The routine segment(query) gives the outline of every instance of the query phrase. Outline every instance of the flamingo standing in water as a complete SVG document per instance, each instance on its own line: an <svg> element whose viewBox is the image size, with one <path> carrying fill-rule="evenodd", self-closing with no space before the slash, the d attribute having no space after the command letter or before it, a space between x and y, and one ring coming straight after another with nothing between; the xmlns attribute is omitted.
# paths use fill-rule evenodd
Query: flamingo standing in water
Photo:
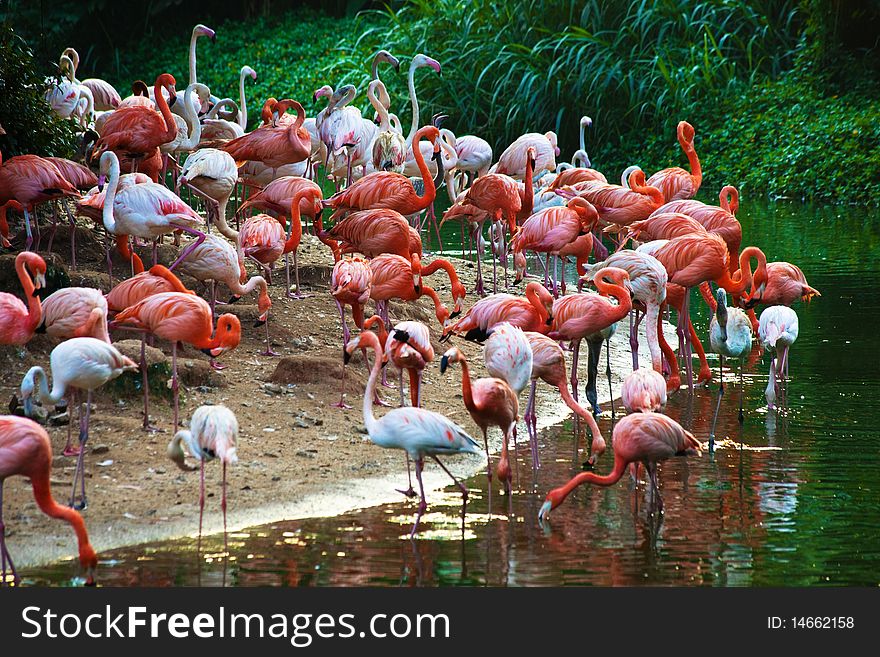
<svg viewBox="0 0 880 657"><path fill-rule="evenodd" d="M372 443L381 447L403 449L415 462L421 498L415 522L410 536L414 538L420 520L427 507L422 476L425 456L430 456L453 480L462 493L463 501L462 514L465 514L468 492L464 485L455 478L438 459L439 455L467 453L480 454L479 444L459 426L440 414L416 407L394 408L378 420L373 414L372 401L382 363L381 348L378 339L374 333L368 331L362 333L349 344L345 351L346 361L356 348L365 347L374 350L374 362L364 395L363 408L364 422Z"/></svg>
<svg viewBox="0 0 880 657"><path fill-rule="evenodd" d="M42 257L29 251L23 251L16 256L15 268L27 302L27 306L16 296L7 292L0 292L0 344L24 345L30 340L42 320L42 305L35 291L45 286L46 264Z"/></svg>
<svg viewBox="0 0 880 657"><path fill-rule="evenodd" d="M464 339L481 342L487 339L492 328L505 321L524 330L545 333L549 330L553 319L553 298L549 291L538 282L530 282L526 287L524 297L503 293L494 294L479 300L457 321L444 329L444 335L441 341L445 341L453 334L464 334Z"/></svg>
<svg viewBox="0 0 880 657"><path fill-rule="evenodd" d="M68 435L68 442L63 453L69 455L79 454L71 492L70 505L85 508L86 504L84 464L84 453L88 435L92 396L93 391L127 371L137 370L138 366L130 359L123 355L112 344L90 337L77 337L64 341L54 348L49 356L52 375L52 389L50 394L46 373L40 365L30 368L22 381L20 389L26 416L32 416L34 393L42 403L55 405L74 389L87 390L87 402L84 416L80 410L79 448L75 451L70 444L70 431ZM81 484L80 502L76 505L76 492L78 479ZM68 409L72 409L72 404L68 402Z"/></svg>
<svg viewBox="0 0 880 657"><path fill-rule="evenodd" d="M0 153L0 206L4 206L10 201L15 201L22 207L25 217L26 239L25 250L29 250L33 242L31 223L31 216L36 205L67 196L79 197L79 192L63 175L61 171L49 160L35 155L21 155L10 158L4 162ZM34 226L38 229L36 222Z"/></svg>
<svg viewBox="0 0 880 657"><path fill-rule="evenodd" d="M482 378L472 382L466 357L456 346L446 351L441 359L440 372L444 374L450 363L460 363L462 368L462 394L465 406L474 421L482 430L487 460L488 491L491 496L492 469L487 436L487 431L490 426L496 426L501 430L504 440L502 447L502 454L497 467L498 479L504 483L507 494L511 494L508 446L511 438L514 434L518 417L518 402L516 393L502 378Z"/></svg>
<svg viewBox="0 0 880 657"><path fill-rule="evenodd" d="M150 182L119 188L120 171L118 158L112 150L101 155L101 176L99 180L99 189L102 185L105 177L109 177L102 213L104 226L112 234L131 235L154 241L154 265L156 258L156 240L161 236L180 230L196 236L196 240L187 245L168 269L172 270L194 250L207 236L198 229L202 223L201 217L174 193L158 183Z"/></svg>
<svg viewBox="0 0 880 657"><path fill-rule="evenodd" d="M7 582L7 572L10 572L14 584L18 584L17 574L5 540L6 526L3 521L3 486L7 478L18 475L29 479L37 505L47 516L67 522L73 529L77 538L79 561L86 574L86 585L91 586L95 584L94 576L98 558L90 543L88 533L82 517L76 510L58 504L52 496L50 484L51 477L52 451L50 440L46 430L30 419L2 414L0 418L0 584Z"/></svg>
<svg viewBox="0 0 880 657"><path fill-rule="evenodd" d="M639 368L627 375L623 382L621 390L621 400L628 413L636 413L659 412L663 410L667 402L667 395L666 382L661 373L649 368Z"/></svg>
<svg viewBox="0 0 880 657"><path fill-rule="evenodd" d="M530 216L514 235L511 244L517 262L516 254L528 250L546 254L545 287L550 268L550 257L554 255L553 280L553 292L558 298L559 290L557 268L561 252L571 245L582 234L590 233L598 221L598 215L595 208L587 201L578 197L569 200L566 206L549 207ZM524 270L517 269L517 276L514 282L518 283L524 275ZM562 278L564 286L564 265ZM524 258L519 262L524 265Z"/></svg>
<svg viewBox="0 0 880 657"><path fill-rule="evenodd" d="M735 299L741 296L751 284L753 290L766 282L766 257L758 247L748 247L740 253L739 270L731 276L728 270L728 256L726 244L720 236L710 233L694 233L666 241L662 240L645 243L636 250L652 255L660 261L667 270L669 282L685 287L683 310L679 318L678 334L680 344L684 347L683 352L688 379L689 389L693 391L693 378L690 347L691 341L685 337L689 324L689 289L704 282L713 281L733 295ZM749 260L754 257L759 261L753 277Z"/></svg>
<svg viewBox="0 0 880 657"><path fill-rule="evenodd" d="M770 306L775 305L790 306L799 300L808 302L815 296L821 296L820 292L808 284L802 270L797 266L787 262L771 262L766 264L766 283L762 285L758 284L745 305L749 309L759 304Z"/></svg>
<svg viewBox="0 0 880 657"><path fill-rule="evenodd" d="M180 292L165 292L150 296L118 313L112 325L148 333L171 342L172 346L172 386L174 411L173 416L173 431L178 430L179 388L177 372L177 342L189 343L215 359L224 353L237 347L241 337L240 320L233 314L223 314L217 319L215 332L212 322L213 317L209 304L197 296Z"/></svg>
<svg viewBox="0 0 880 657"><path fill-rule="evenodd" d="M650 255L630 250L623 250L615 253L606 259L587 268L585 279L591 279L595 273L606 267L615 267L625 270L629 275L629 286L632 293L632 300L639 303L642 308L632 308L636 318L630 317L630 344L634 371L638 369L638 327L641 320L639 313L646 318L646 334L653 370L662 373L662 353L660 348L658 322L661 306L666 299L666 288L668 277L666 270L660 261Z"/></svg>
<svg viewBox="0 0 880 657"><path fill-rule="evenodd" d="M556 167L555 157L560 153L557 143L557 135L553 132L541 133L528 133L520 136L504 150L491 173L504 174L516 179L524 179L526 175L527 159L526 154L529 149L534 149L535 153L534 171L538 173L545 171L555 171Z"/></svg>
<svg viewBox="0 0 880 657"><path fill-rule="evenodd" d="M666 202L682 199L690 199L696 195L702 182L702 175L700 162L694 147L694 140L695 132L693 126L685 121L680 121L677 127L677 134L678 140L688 160L691 171L689 172L679 167L674 167L661 170L651 176L647 181L648 185L660 189Z"/></svg>
<svg viewBox="0 0 880 657"><path fill-rule="evenodd" d="M330 291L340 313L343 335L343 351L347 350L350 334L345 317L345 305L351 305L354 324L359 329L364 329L364 307L372 292L373 271L367 260L356 258L343 258L336 262L331 273ZM340 401L333 406L340 408L351 408L344 402L345 392L345 368L343 368Z"/></svg>
<svg viewBox="0 0 880 657"><path fill-rule="evenodd" d="M227 466L238 462L237 443L239 427L235 414L225 406L221 405L204 405L197 408L192 415L189 428L177 431L168 446L167 451L168 456L182 471L191 471L195 469L185 464L184 444L191 456L199 460L200 480L199 504L200 508L199 529L199 553L201 540L205 499L205 463L217 457L222 465L222 487L221 508L223 515L224 537L224 552L228 552L227 537Z"/></svg>
<svg viewBox="0 0 880 657"><path fill-rule="evenodd" d="M614 453L614 468L608 475L601 476L591 472L580 473L563 486L550 491L538 514L540 523L547 519L551 511L559 506L572 491L583 483L605 486L613 485L621 479L630 463L643 463L652 481L652 488L657 498L658 510L662 512L663 506L656 474L657 463L677 455L700 454L701 443L673 419L661 414L649 412L629 414L618 422L613 432L612 445Z"/></svg>
<svg viewBox="0 0 880 657"><path fill-rule="evenodd" d="M795 311L786 306L777 305L768 307L761 313L758 336L763 349L772 351L774 356L771 362L769 379L765 394L768 404L768 409L772 410L775 406L778 390L777 378L781 377L784 381L788 378L789 362L788 358L791 345L796 341L799 331L798 317Z"/></svg>
<svg viewBox="0 0 880 657"><path fill-rule="evenodd" d="M724 357L739 360L740 376L742 382L742 360L750 353L752 346L752 335L750 319L740 308L726 307L726 291L720 287L717 292L717 307L710 323L709 332L711 350L719 354L719 394L712 425L709 442L710 451L713 447L716 423L722 397L724 393L723 371ZM741 425L744 420L743 412L742 389L741 384L740 405L738 418Z"/></svg>
<svg viewBox="0 0 880 657"><path fill-rule="evenodd" d="M542 379L550 385L557 388L563 401L576 415L587 423L592 434L590 453L588 463L591 468L605 450L605 442L594 416L579 404L570 393L566 379L566 366L564 354L558 342L540 333L529 331L524 333L529 341L532 353L531 390L524 418L528 429L532 447L533 467L540 468L537 440L536 392L538 379Z"/></svg>
<svg viewBox="0 0 880 657"><path fill-rule="evenodd" d="M101 291L95 288L77 287L69 287L60 289L47 297L42 304L42 321L37 331L46 333L51 337L64 340L74 337L94 337L109 344L110 340L107 327L108 303Z"/></svg>
<svg viewBox="0 0 880 657"><path fill-rule="evenodd" d="M572 369L571 376L572 394L577 401L577 368L580 342L619 321L629 313L632 306L630 293L626 286L630 285L628 271L614 267L606 267L595 272L592 279L599 293L580 293L561 297L554 302L552 314L553 318L548 335L552 339L573 341ZM615 299L618 305L613 305L609 300L609 296ZM606 282L606 278L610 279L611 283Z"/></svg>

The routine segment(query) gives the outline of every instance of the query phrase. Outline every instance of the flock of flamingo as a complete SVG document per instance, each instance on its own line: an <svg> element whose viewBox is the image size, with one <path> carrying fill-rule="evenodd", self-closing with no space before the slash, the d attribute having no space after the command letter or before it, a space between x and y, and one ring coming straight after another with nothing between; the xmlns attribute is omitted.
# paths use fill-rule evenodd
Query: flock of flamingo
<svg viewBox="0 0 880 657"><path fill-rule="evenodd" d="M301 298L297 253L305 220L334 258L329 292L341 315L345 361L357 350L374 354L362 405L364 421L372 443L405 452L410 483L403 494L420 497L412 536L427 506L422 476L426 457L435 461L456 482L466 505L468 492L439 459L450 454L486 452L490 496L493 474L511 495L510 439L516 440L520 394L530 388L525 414L533 469L540 467L535 394L539 379L551 384L592 435L585 471L549 493L538 517L543 521L579 484L611 485L643 464L662 510L655 467L666 458L701 450L701 442L663 412L668 393L681 388L680 360L689 391L713 377L690 317L690 290L696 287L713 312L708 345L719 357L720 392L709 438L710 450L722 394L724 358L741 363L754 342L774 353L766 393L768 407L783 403L790 348L799 331L793 303L819 295L795 264L768 261L758 246L743 247L736 187L723 187L718 207L694 200L703 180L691 124L679 122L677 136L691 170L671 167L647 177L639 167L629 167L617 185L592 166L583 145L590 118L580 120L581 145L570 163L560 163L555 133L524 133L495 160L489 143L475 135L456 137L438 116L421 126L414 76L419 67L441 72L441 63L420 53L412 59L407 77L413 119L406 135L378 70L383 63L398 70L399 60L384 50L375 56L367 94L375 118L350 105L358 91L352 84L314 92L328 104L312 119L296 99L265 100L259 127L249 132L244 82L258 75L250 66L241 67L238 100L216 97L196 77L196 43L215 32L199 24L192 32L188 86L181 95L171 74L160 74L151 88L139 80L125 99L105 80L76 78L79 56L70 48L61 56L60 77L47 79L46 101L54 112L83 126L83 161L24 154L0 161L0 234L6 249L23 240L15 264L26 305L15 294L0 292L0 344L25 345L37 331L60 341L50 354L49 371L33 366L19 386L25 416L31 415L35 404L54 405L66 397L72 410L83 392L78 445L73 444L71 422L63 455L78 457L69 506L56 503L49 489L52 449L46 429L24 416L0 415L0 563L3 583L19 581L6 544L2 513L2 481L15 474L29 478L40 510L71 524L79 542L79 558L92 584L97 560L79 510L86 506L85 457L93 391L125 372L141 370L144 396L143 429L152 431L144 344L157 338L171 344L173 420L168 456L186 470L184 447L201 466L200 528L205 499L204 462L216 458L223 464L223 514L226 521L226 466L236 461L236 416L224 405L198 407L187 430L179 429L177 353L185 342L215 359L238 347L243 328L236 314L215 314L219 282L237 298L256 292L268 356L271 272L283 254L286 262L286 297ZM50 251L61 207L71 225L70 267L76 267L75 215L92 221L106 233L108 274L113 282L111 246L129 263L131 274L106 293L90 288L65 287L41 299L48 265L37 252L42 238L36 207L51 207ZM454 336L483 343L487 377L473 379L463 351L453 345L440 357L440 374L459 364L464 405L483 436L483 445L447 416L424 408L420 380L436 356L428 325L417 321L390 322L388 301L414 302L425 295L432 301L444 344ZM622 401L628 412L612 429L613 470L603 477L594 472L606 447L598 422L596 377L602 345L628 317L633 370L622 383ZM462 252L476 258L476 301L462 314L468 293L450 260L429 256L421 240L449 220L460 223ZM376 387L389 359L400 371L400 407L375 417ZM123 355L111 342L111 330L136 332L142 343L140 363ZM578 359L582 339L588 342L587 408L578 401ZM442 268L450 281L452 312L424 279ZM662 322L667 307L677 310L678 357L663 337ZM168 268L157 262L157 245L170 237L180 250ZM503 434L502 451L493 471L487 432L497 426ZM176 271L210 284L210 301L186 288ZM651 367L639 367L638 326L644 320ZM439 187L446 185L451 205L438 222L433 210ZM492 294L486 293L482 260L488 249L493 260ZM10 234L8 211L23 213L24 238ZM153 245L153 265L147 270L131 245ZM570 257L577 263L577 292L566 286L565 266ZM230 217L228 204L239 188L244 198ZM319 183L335 183L336 193L325 199ZM346 305L360 334L349 334ZM403 393L403 370L409 378L409 404ZM292 252L296 283L291 285L288 257ZM262 275L248 276L248 262L256 264ZM699 371L692 372L692 349L698 353ZM414 463L418 495L413 488L409 462ZM365 317L371 299L376 313ZM325 229L322 213L332 210Z"/></svg>

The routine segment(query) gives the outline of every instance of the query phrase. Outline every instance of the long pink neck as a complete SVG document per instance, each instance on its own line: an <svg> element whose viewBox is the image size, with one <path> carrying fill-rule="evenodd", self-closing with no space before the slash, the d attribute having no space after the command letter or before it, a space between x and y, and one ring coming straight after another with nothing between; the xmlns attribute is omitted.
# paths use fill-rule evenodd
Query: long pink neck
<svg viewBox="0 0 880 657"><path fill-rule="evenodd" d="M702 176L701 165L698 157L692 142L680 140L681 145L687 157L692 176L698 185L702 182Z"/></svg>
<svg viewBox="0 0 880 657"><path fill-rule="evenodd" d="M584 472L577 475L563 486L552 491L549 496L553 497L554 507L559 505L573 490L584 483L588 483L600 486L609 486L618 482L625 472L629 463L615 454L614 466L611 472L607 475L598 475L592 472Z"/></svg>
<svg viewBox="0 0 880 657"><path fill-rule="evenodd" d="M533 288L527 288L526 293L527 298L535 309L541 321L545 323L549 316L548 312L537 293Z"/></svg>
<svg viewBox="0 0 880 657"><path fill-rule="evenodd" d="M173 117L167 102L162 93L163 87L157 82L154 88L155 100L166 126L166 131L163 136L165 142L171 141L177 137L177 125Z"/></svg>
<svg viewBox="0 0 880 657"><path fill-rule="evenodd" d="M453 265L448 261L439 257L433 261L422 270L421 273L424 277L430 275L441 269L445 271L449 277L451 285L454 287L460 282L456 271Z"/></svg>
<svg viewBox="0 0 880 657"><path fill-rule="evenodd" d="M33 334L42 319L42 311L40 298L34 295L35 287L26 269L26 262L22 257L15 265L28 305L28 312L27 321L23 327L28 335Z"/></svg>
<svg viewBox="0 0 880 657"><path fill-rule="evenodd" d="M612 297L616 300L618 304L613 313L616 318L614 321L621 319L629 313L632 307L631 297L625 288L619 285L608 283L602 279L599 279L594 282L598 291L603 295Z"/></svg>
<svg viewBox="0 0 880 657"><path fill-rule="evenodd" d="M432 300L435 307L435 314L439 322L442 326L449 317L449 312L441 301L435 290L429 286L425 285L421 285L419 296L428 295Z"/></svg>
<svg viewBox="0 0 880 657"><path fill-rule="evenodd" d="M601 432L595 419L592 414L585 409L573 398L563 377L563 379L557 383L557 387L564 402L573 412L586 421L591 430L593 437L601 436Z"/></svg>
<svg viewBox="0 0 880 657"><path fill-rule="evenodd" d="M66 506L59 505L51 494L48 469L31 477L32 485L35 500L43 513L53 518L63 520L71 525L77 537L80 560L85 566L95 558L95 552L91 545L84 521L78 512Z"/></svg>
<svg viewBox="0 0 880 657"><path fill-rule="evenodd" d="M418 211L423 210L433 203L436 196L436 190L433 178L419 147L419 143L421 139L421 135L416 133L412 148L414 157L424 184L424 192L420 198L418 205Z"/></svg>

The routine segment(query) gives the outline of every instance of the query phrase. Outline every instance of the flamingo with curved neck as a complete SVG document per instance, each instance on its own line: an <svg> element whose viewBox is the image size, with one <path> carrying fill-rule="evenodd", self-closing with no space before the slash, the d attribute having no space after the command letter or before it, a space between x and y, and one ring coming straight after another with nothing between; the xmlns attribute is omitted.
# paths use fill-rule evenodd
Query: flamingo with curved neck
<svg viewBox="0 0 880 657"><path fill-rule="evenodd" d="M414 79L415 72L417 68L426 66L431 68L441 75L441 64L434 59L423 54L419 53L413 59L410 66L408 74L408 88L412 111L412 118L410 131L407 137L407 146L411 148L414 141L418 141L417 134L419 123L419 106L415 88Z"/></svg>
<svg viewBox="0 0 880 657"><path fill-rule="evenodd" d="M189 50L189 84L193 84L197 82L196 59L196 49L197 39L203 36L211 37L212 42L216 42L216 35L215 31L201 24L197 24L192 31Z"/></svg>
<svg viewBox="0 0 880 657"><path fill-rule="evenodd" d="M390 64L396 72L399 72L399 60L386 50L382 49L376 54L373 60L371 70L371 81L380 81L378 71L379 64L384 62ZM383 84L379 93L379 102L387 111L390 107L390 98Z"/></svg>
<svg viewBox="0 0 880 657"><path fill-rule="evenodd" d="M579 150L575 152L572 158L572 164L576 167L587 168L591 168L591 163L585 148L585 128L592 126L592 119L588 116L584 116L580 118L579 131Z"/></svg>
<svg viewBox="0 0 880 657"><path fill-rule="evenodd" d="M0 344L23 345L29 341L42 319L42 308L40 298L34 292L45 285L46 264L42 257L30 251L23 251L16 256L15 268L27 302L27 307L15 296L6 292L0 292Z"/></svg>
<svg viewBox="0 0 880 657"><path fill-rule="evenodd" d="M240 100L238 118L238 124L242 129L243 131L247 129L247 124L248 120L246 103L245 88L244 82L246 77L250 76L254 82L257 80L257 74L255 70L249 66L243 66L240 71L239 89L240 95Z"/></svg>

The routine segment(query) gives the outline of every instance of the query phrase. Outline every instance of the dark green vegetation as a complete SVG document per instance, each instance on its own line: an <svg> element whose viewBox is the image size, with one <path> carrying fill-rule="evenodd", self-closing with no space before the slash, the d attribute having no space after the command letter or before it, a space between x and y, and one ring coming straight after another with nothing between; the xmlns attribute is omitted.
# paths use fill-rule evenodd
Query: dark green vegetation
<svg viewBox="0 0 880 657"><path fill-rule="evenodd" d="M44 97L44 79L57 71L38 68L26 43L7 26L0 23L0 123L6 135L0 134L0 152L6 157L23 153L43 155L70 156L73 150L74 124L59 119L47 112Z"/></svg>
<svg viewBox="0 0 880 657"><path fill-rule="evenodd" d="M412 54L423 51L443 63L443 77L419 71L418 88L426 118L440 110L450 115L449 126L458 134L477 133L499 150L522 132L556 130L565 160L577 147L578 118L585 113L595 120L586 142L593 163L612 178L628 164L638 163L649 173L661 167L686 164L675 138L675 124L685 118L697 129L696 146L704 165L704 198L711 198L724 183L735 183L748 195L875 203L867 182L880 180L880 80L876 50L880 24L880 2L874 0L703 1L669 0L618 2L413 0L363 12L358 19L331 17L285 3L270 5L277 14L246 15L238 4L220 2L198 12L161 1L138 8L134 20L122 25L112 6L100 15L70 18L67 36L61 19L41 33L27 3L17 3L26 35L42 49L73 44L83 55L80 77L101 74L125 92L132 79L152 80L163 70L176 75L181 89L185 81L189 30L198 19L217 29L217 42L199 41L199 77L218 95L237 98L237 71L246 63L258 71L257 85L248 82L251 115L268 95L296 97L313 114L312 92L324 83L354 82L361 90L358 103L366 106L364 92L370 58L381 47L401 56L404 70L399 77L383 72L399 114L407 124L405 69ZM99 32L81 29L90 19L98 24Z"/></svg>

